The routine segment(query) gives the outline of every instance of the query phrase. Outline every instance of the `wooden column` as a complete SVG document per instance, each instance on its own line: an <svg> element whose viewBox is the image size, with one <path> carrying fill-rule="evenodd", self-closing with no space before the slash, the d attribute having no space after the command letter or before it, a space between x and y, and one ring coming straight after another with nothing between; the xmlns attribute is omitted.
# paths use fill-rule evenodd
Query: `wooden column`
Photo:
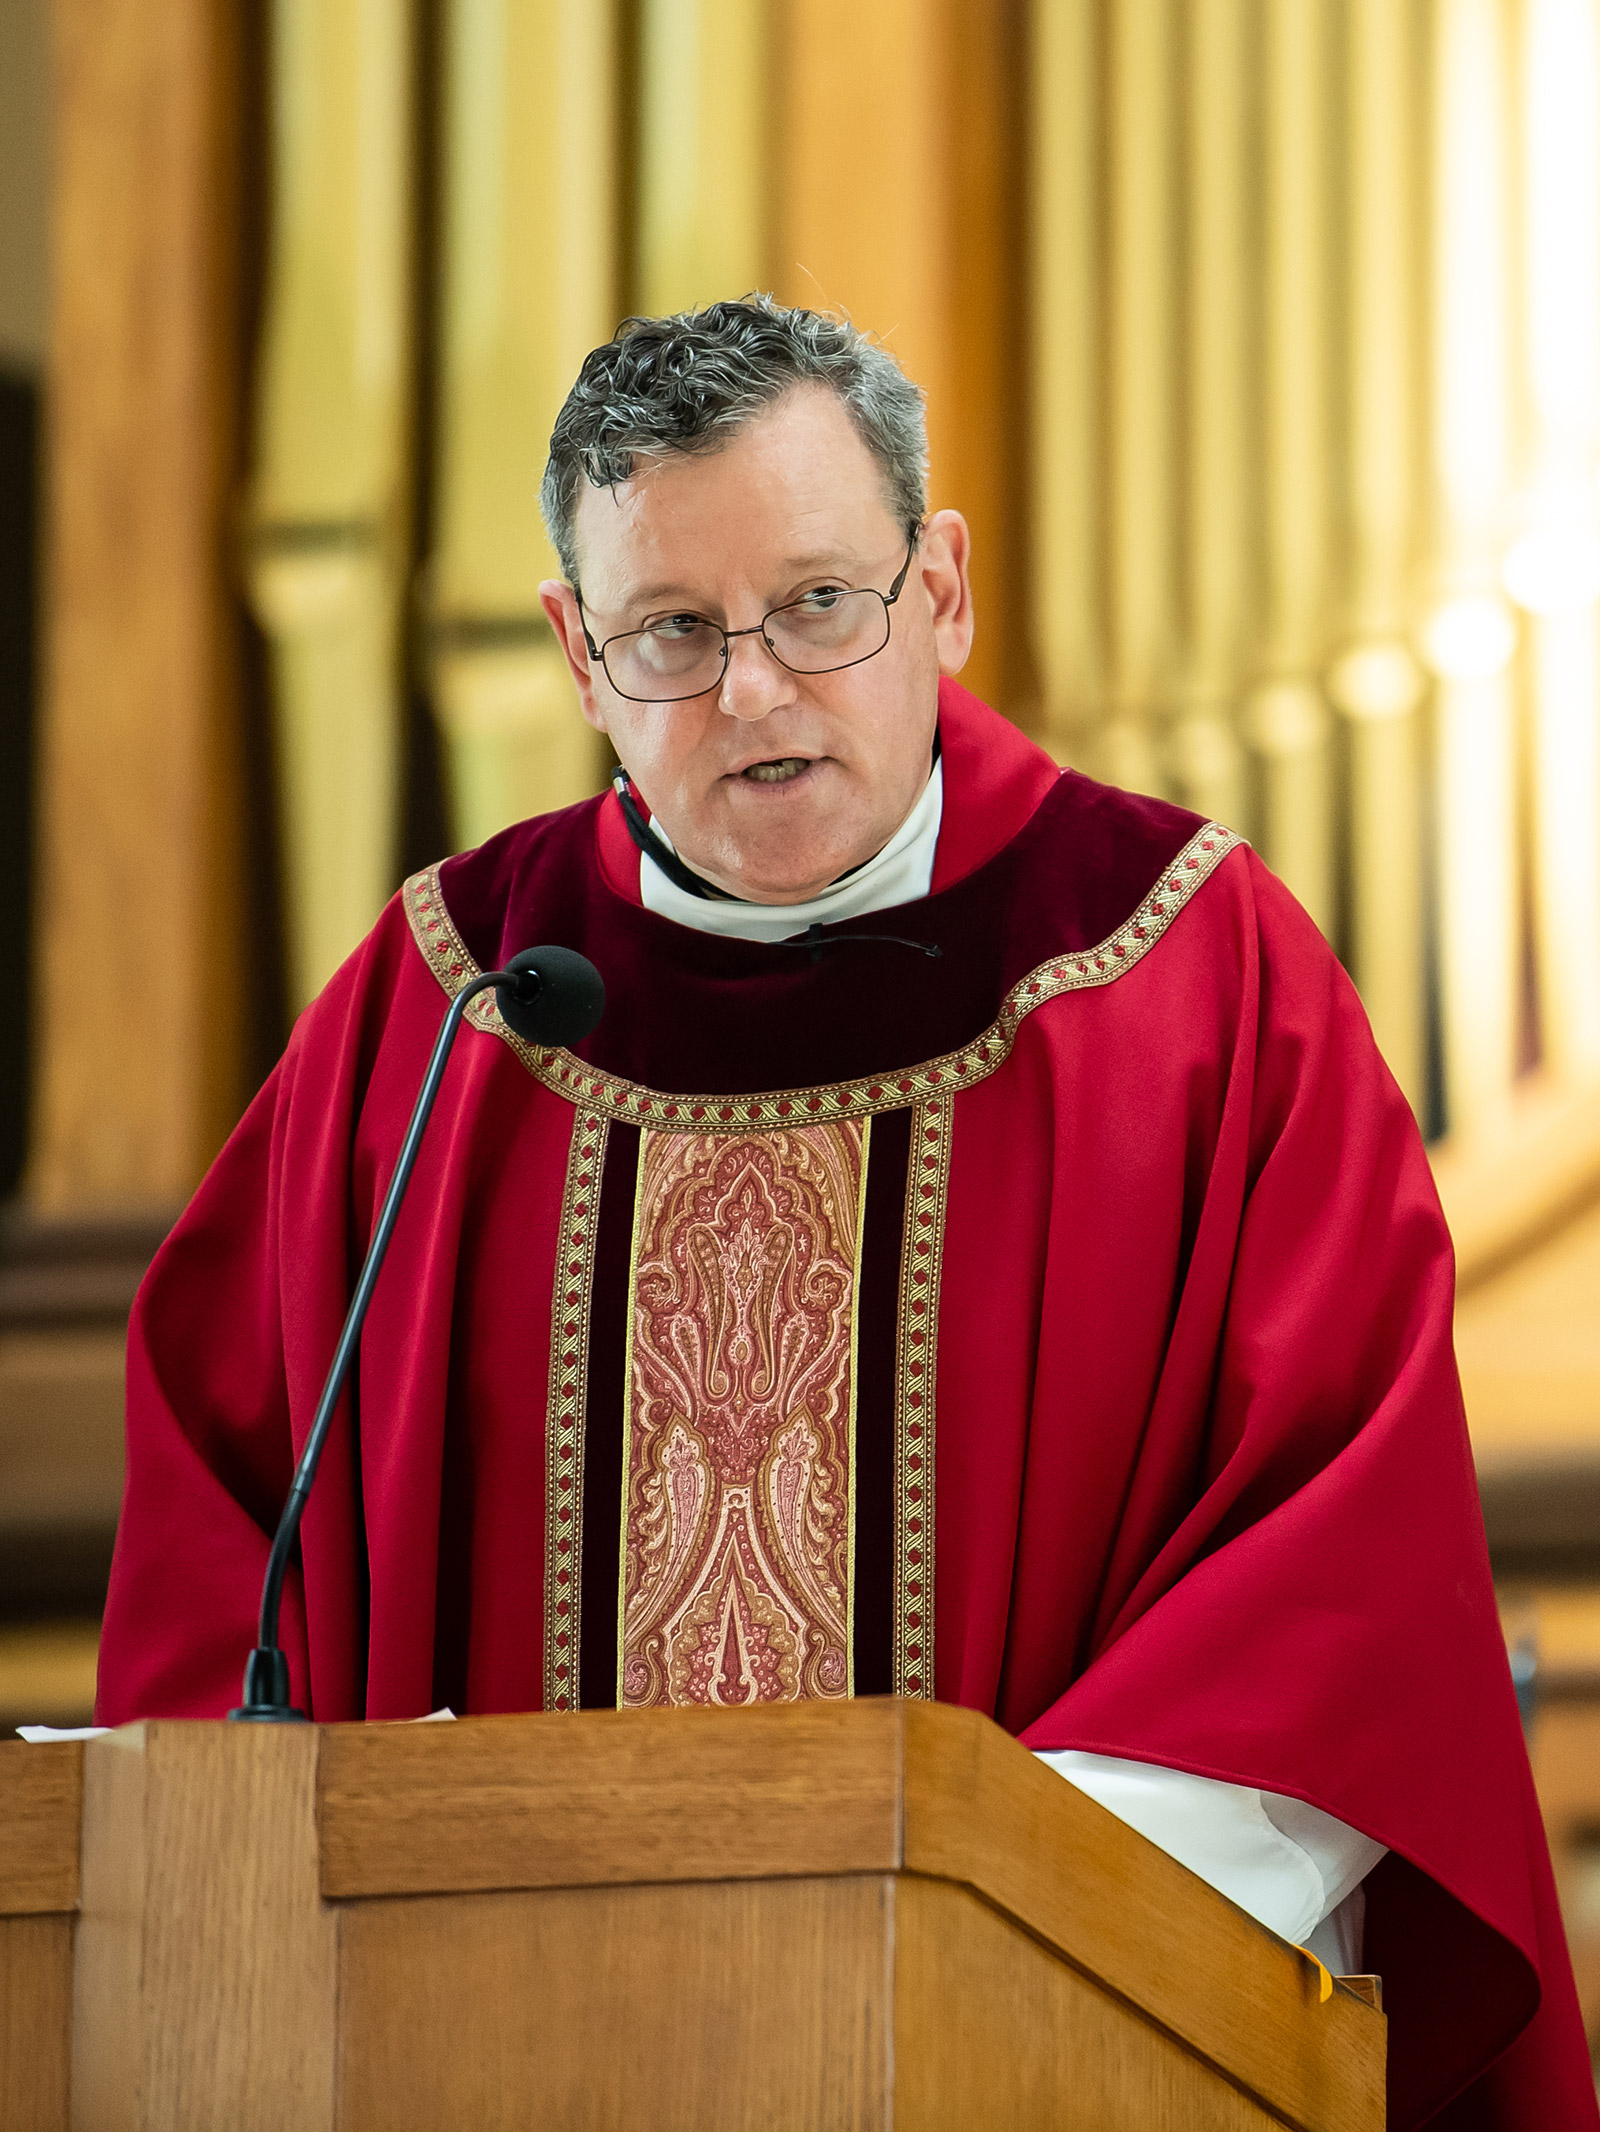
<svg viewBox="0 0 1600 2132"><path fill-rule="evenodd" d="M1186 471L1183 518L1187 637L1177 718L1172 735L1171 770L1178 797L1197 811L1237 826L1245 820L1245 764L1238 731L1242 658L1250 616L1251 504L1248 423L1253 391L1248 202L1250 27L1244 0L1188 0L1184 58L1187 95Z"/></svg>
<svg viewBox="0 0 1600 2132"><path fill-rule="evenodd" d="M538 583L561 572L540 518L539 489L553 422L584 358L616 325L617 66L615 6L608 0L454 0L446 7L436 479L429 584L434 705L446 740L453 840L465 849L515 820L573 803L596 789L604 774L602 752L579 713L565 661L538 604Z"/></svg>
<svg viewBox="0 0 1600 2132"><path fill-rule="evenodd" d="M1111 719L1101 737L1099 773L1132 790L1158 791L1164 783L1160 729L1170 702L1176 641L1176 340L1178 323L1174 244L1175 18L1171 0L1118 0L1110 13L1108 115L1109 260L1103 297L1110 329L1106 415L1110 449L1108 525Z"/></svg>
<svg viewBox="0 0 1600 2132"><path fill-rule="evenodd" d="M762 282L766 271L770 172L769 9L758 0L639 0L636 306L652 316L745 294Z"/></svg>
<svg viewBox="0 0 1600 2132"><path fill-rule="evenodd" d="M1422 755L1419 711L1426 683L1407 642L1419 480L1417 365L1420 315L1420 170L1414 121L1420 90L1415 17L1389 0L1354 0L1346 15L1348 86L1344 140L1349 241L1347 320L1349 508L1354 634L1330 675L1331 694L1348 721L1352 857L1349 872L1349 961L1386 1060L1419 1116L1423 1113L1427 1074L1424 964Z"/></svg>
<svg viewBox="0 0 1600 2132"><path fill-rule="evenodd" d="M947 97L940 0L886 0L867 10L840 0L789 0L775 57L782 108L774 260L776 292L787 301L849 312L856 324L879 335L927 394L936 457L952 418L947 408L955 383L947 305L947 180L940 113ZM896 94L882 94L887 81L896 82Z"/></svg>
<svg viewBox="0 0 1600 2132"><path fill-rule="evenodd" d="M1101 341L1096 317L1100 190L1097 148L1097 27L1093 10L1034 0L1028 74L1031 91L1029 229L1031 476L1030 554L1034 648L1039 670L1040 736L1061 761L1087 762L1102 690L1105 649L1101 610L1099 436Z"/></svg>
<svg viewBox="0 0 1600 2132"><path fill-rule="evenodd" d="M1491 1137L1505 1119L1516 1065L1520 979L1516 755L1511 664L1517 633L1496 586L1498 520L1511 471L1510 348L1510 165L1506 101L1509 60L1502 0L1433 0L1433 330L1432 431L1438 577L1443 596L1430 614L1424 642L1436 676L1436 895L1441 1041L1446 1121L1453 1140Z"/></svg>
<svg viewBox="0 0 1600 2132"><path fill-rule="evenodd" d="M1330 335L1332 324L1329 107L1333 85L1327 0L1294 0L1266 10L1265 62L1266 511L1269 594L1268 681L1254 696L1249 724L1262 771L1261 851L1326 933L1335 919L1331 722L1318 677L1328 651L1332 510Z"/></svg>
<svg viewBox="0 0 1600 2132"><path fill-rule="evenodd" d="M256 391L250 592L270 644L282 825L287 960L292 1008L305 1006L373 924L396 883L408 553L412 487L411 322L415 0L338 7L315 0L275 0L271 13L271 234Z"/></svg>
<svg viewBox="0 0 1600 2132"><path fill-rule="evenodd" d="M1028 633L1027 516L1028 372L1025 333L1024 179L1026 8L1017 0L947 0L941 12L946 101L934 118L934 147L946 184L946 382L944 402L931 411L930 436L934 474L932 505L952 504L966 515L974 537L973 586L978 623L973 656L961 679L988 701L1027 724L1035 720L1038 689ZM884 205L879 240L886 249L896 242L897 190Z"/></svg>
<svg viewBox="0 0 1600 2132"><path fill-rule="evenodd" d="M879 334L928 395L932 507L958 507L973 526L977 639L963 681L1002 709L1031 717L1034 691L1026 633L1026 513L1022 205L1025 9L1020 0L878 0L868 9L838 0L786 0L774 52L778 173L775 189L774 285L785 301L847 310L856 323Z"/></svg>
<svg viewBox="0 0 1600 2132"><path fill-rule="evenodd" d="M1593 467L1600 442L1600 0L1529 0L1522 13L1521 114L1525 371L1532 422L1532 524L1506 558L1505 578L1514 598L1531 612L1530 760L1533 914L1544 1065L1559 1078L1593 1080L1600 1072L1600 524L1596 510Z"/></svg>
<svg viewBox="0 0 1600 2132"><path fill-rule="evenodd" d="M56 0L55 20L54 312L48 418L48 598L40 796L41 918L36 1121L26 1192L39 1209L58 1212L171 1205L189 1193L240 1107L240 815L234 763L235 627L228 558L238 385L237 330L239 15L221 0Z"/></svg>

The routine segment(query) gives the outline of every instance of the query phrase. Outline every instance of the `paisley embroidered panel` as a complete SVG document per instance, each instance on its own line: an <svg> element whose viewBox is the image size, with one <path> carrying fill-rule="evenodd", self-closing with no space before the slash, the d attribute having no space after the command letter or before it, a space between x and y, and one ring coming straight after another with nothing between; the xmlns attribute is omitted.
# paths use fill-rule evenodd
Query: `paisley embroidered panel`
<svg viewBox="0 0 1600 2132"><path fill-rule="evenodd" d="M641 1135L630 1282L619 1605L618 1702L628 1708L845 1698L853 1688L853 1504L857 1305L870 1117L725 1136L647 1131Z"/></svg>

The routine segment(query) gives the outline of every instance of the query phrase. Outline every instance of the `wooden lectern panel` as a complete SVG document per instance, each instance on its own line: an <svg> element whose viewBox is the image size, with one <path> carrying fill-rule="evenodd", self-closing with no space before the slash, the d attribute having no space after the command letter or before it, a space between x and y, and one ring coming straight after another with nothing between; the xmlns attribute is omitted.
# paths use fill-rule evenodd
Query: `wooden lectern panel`
<svg viewBox="0 0 1600 2132"><path fill-rule="evenodd" d="M263 2132L332 2132L332 2062L336 2020L336 1914L320 1898L316 1873L315 1795L318 1737L315 1727L153 1722L126 1727L91 1744L85 1755L84 1836L73 2019L72 2124L76 2132Z"/></svg>
<svg viewBox="0 0 1600 2132"><path fill-rule="evenodd" d="M994 2122L1013 2132L1377 2131L1383 2121L1384 2018L1341 1987L1323 2003L1314 1966L971 1712L884 1700L723 1712L600 1713L328 1728L148 1722L72 1750L0 1748L0 2085L0 2124L69 2132L86 2132L412 2132L613 2126L629 2131L920 2132Z"/></svg>
<svg viewBox="0 0 1600 2132"><path fill-rule="evenodd" d="M325 1894L346 1898L471 1888L540 1888L673 1879L697 1882L776 1873L905 1871L967 1884L1050 1948L1176 2033L1198 2058L1225 2067L1290 2124L1342 2132L1382 2123L1384 2023L1342 1989L1321 2006L1319 1968L971 1711L884 1699L725 1712L594 1713L476 1721L469 1743L452 1727L330 1727L323 1749L320 1820Z"/></svg>
<svg viewBox="0 0 1600 2132"><path fill-rule="evenodd" d="M494 2132L614 2127L632 2132L887 2132L893 1877L838 1877L560 1890L363 1902L344 1915L339 1986L349 2013L340 2028L338 2132L393 2132L397 2124Z"/></svg>
<svg viewBox="0 0 1600 2132"><path fill-rule="evenodd" d="M344 1916L340 1959L341 2029L336 2120L341 2132L469 2125L477 2132L575 2132L597 2126L668 2132L964 2132L986 2124L1019 2132L1282 2132L1283 2120L1069 1965L1046 1958L1033 1938L964 1887L902 1874L569 1890L361 1902Z"/></svg>
<svg viewBox="0 0 1600 2132"><path fill-rule="evenodd" d="M70 1916L11 1916L0 1918L0 2122L8 2132L66 2132L72 2007L72 1920Z"/></svg>
<svg viewBox="0 0 1600 2132"><path fill-rule="evenodd" d="M29 1747L15 1742L0 1749L0 1916L56 1913L69 1914L76 1910L79 1890L79 1836L83 1783L83 1745L78 1742L58 1742Z"/></svg>
<svg viewBox="0 0 1600 2132"><path fill-rule="evenodd" d="M892 2123L922 2128L1027 2127L1043 2132L1270 2132L1282 2132L1283 2120L1212 2069L1201 2071L1178 2040L1134 2018L1129 2009L1067 1963L1042 1961L1036 1944L1018 1926L962 1887L907 1875L895 1883L897 1999Z"/></svg>
<svg viewBox="0 0 1600 2132"><path fill-rule="evenodd" d="M1370 2050L1372 2036L1386 2033L1342 1986L1323 2007L1320 1968L1072 1786L976 1713L908 1703L905 1769L905 1864L909 1871L970 1882L1001 1910L1160 2021L1211 2062L1226 2067L1294 2125L1381 2125L1384 2102L1384 2053Z"/></svg>
<svg viewBox="0 0 1600 2132"><path fill-rule="evenodd" d="M698 2132L713 2084L718 2127L1017 2125L1137 2132L1291 2124L1339 2132L1382 2124L1383 2025L1343 1991L1321 2006L1317 1968L972 1713L885 1701L726 1713L585 1714L540 1720L535 1754L525 1720L483 1721L468 1740L443 1728L333 1728L323 1747L321 1821L323 1890L349 1902L341 1945L340 2123L377 2129L402 2094L447 2106L436 2070L450 2058L467 2071L471 2123L511 2125L604 2123ZM864 2039L893 2037L875 2065ZM444 1890L482 1890L475 1905Z"/></svg>
<svg viewBox="0 0 1600 2132"><path fill-rule="evenodd" d="M848 1703L804 1703L739 1711L588 1712L541 1717L534 1735L526 1718L483 1719L466 1726L332 1727L326 1730L320 1781L322 1886L329 1897L668 1880L700 1881L894 1868L901 1860L902 1705L885 1698Z"/></svg>
<svg viewBox="0 0 1600 2132"><path fill-rule="evenodd" d="M73 1983L73 1927L78 1901L83 1755L79 1742L27 1747L0 1747L0 2124L9 2132L63 2132L67 2122Z"/></svg>

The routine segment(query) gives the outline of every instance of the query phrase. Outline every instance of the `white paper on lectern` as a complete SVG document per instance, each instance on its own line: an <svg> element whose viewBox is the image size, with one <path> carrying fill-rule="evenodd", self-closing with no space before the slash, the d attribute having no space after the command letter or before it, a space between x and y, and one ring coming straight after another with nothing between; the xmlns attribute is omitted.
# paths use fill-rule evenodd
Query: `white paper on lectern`
<svg viewBox="0 0 1600 2132"><path fill-rule="evenodd" d="M93 1726L77 1728L56 1728L44 1725L24 1725L16 1728L19 1737L28 1743L43 1743L91 1739L103 1736L110 1728ZM456 1714L446 1706L412 1722L428 1722L454 1720Z"/></svg>

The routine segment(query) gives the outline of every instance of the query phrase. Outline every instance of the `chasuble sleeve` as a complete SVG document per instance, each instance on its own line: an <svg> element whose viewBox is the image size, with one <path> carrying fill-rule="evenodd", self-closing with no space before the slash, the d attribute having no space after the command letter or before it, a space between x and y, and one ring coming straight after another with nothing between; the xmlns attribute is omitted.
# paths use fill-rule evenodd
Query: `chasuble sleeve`
<svg viewBox="0 0 1600 2132"><path fill-rule="evenodd" d="M1253 855L1244 855L1250 895L1239 924L1242 981L1223 1108L1191 1196L1189 1249L1086 1664L1020 1735L1030 1747L1144 1761L1306 1802L1390 1852L1367 1881L1367 1964L1383 1974L1391 2027L1391 2123L1420 2124L1465 2088L1463 2125L1593 2125L1594 2101L1545 1844L1500 1633L1452 1344L1453 1256L1417 1127L1375 1048L1356 994L1309 920Z"/></svg>
<svg viewBox="0 0 1600 2132"><path fill-rule="evenodd" d="M371 1203L374 1187L354 1148L362 1094L388 1013L393 965L401 947L389 914L297 1023L284 1056L247 1111L150 1267L130 1315L126 1388L127 1470L100 1650L96 1719L111 1726L142 1717L219 1717L239 1700L244 1662L254 1642L262 1576L306 1423L333 1351L363 1241L356 1209ZM341 1544L326 1549L320 1605L331 1619L358 1628L361 1611L358 1494L347 1414L337 1421L303 1529L309 1544L326 1525L340 1531ZM361 1705L350 1671L351 1636L325 1638L324 1678L313 1681L307 1645L304 1571L295 1559L285 1582L280 1632L299 1708L354 1715Z"/></svg>
<svg viewBox="0 0 1600 2132"><path fill-rule="evenodd" d="M130 1320L127 1361L128 1453L125 1486L100 1653L97 1720L112 1725L144 1717L216 1717L237 1701L270 1541L292 1472L271 1213L274 1127L292 1065L279 1069L257 1097L146 1277ZM299 1569L291 1568L283 1606L283 1640L301 1707L306 1682Z"/></svg>

